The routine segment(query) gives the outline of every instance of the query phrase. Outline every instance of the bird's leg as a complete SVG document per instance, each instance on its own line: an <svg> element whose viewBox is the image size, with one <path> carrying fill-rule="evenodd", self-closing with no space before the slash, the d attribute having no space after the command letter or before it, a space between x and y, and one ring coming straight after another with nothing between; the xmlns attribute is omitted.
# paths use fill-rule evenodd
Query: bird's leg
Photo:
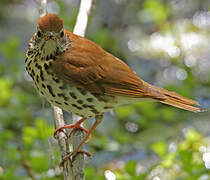
<svg viewBox="0 0 210 180"><path fill-rule="evenodd" d="M75 129L80 129L87 133L90 132L88 130L81 126L81 123L85 121L87 118L83 118L81 119L75 123L73 124L65 125L56 129L54 132L54 138L57 133L58 132L64 129L67 129L72 128L72 129L69 134L68 137L70 136Z"/></svg>
<svg viewBox="0 0 210 180"><path fill-rule="evenodd" d="M69 154L63 158L63 159L60 164L61 167L63 164L68 158L73 157L72 160L76 154L80 152L84 153L89 157L91 157L91 154L84 151L80 151L80 150L82 146L89 137L90 135L93 131L101 122L103 118L103 115L99 115L101 116L96 116L95 120L96 118L96 120L92 127L91 127L89 131L85 136L80 143L74 150L74 151Z"/></svg>

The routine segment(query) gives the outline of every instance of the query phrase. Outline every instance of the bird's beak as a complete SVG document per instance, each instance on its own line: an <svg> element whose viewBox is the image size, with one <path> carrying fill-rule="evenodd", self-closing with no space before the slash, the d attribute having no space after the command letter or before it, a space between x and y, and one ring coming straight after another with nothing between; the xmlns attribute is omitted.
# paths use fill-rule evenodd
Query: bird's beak
<svg viewBox="0 0 210 180"><path fill-rule="evenodd" d="M54 32L49 32L48 37L49 35L50 40L54 35Z"/></svg>

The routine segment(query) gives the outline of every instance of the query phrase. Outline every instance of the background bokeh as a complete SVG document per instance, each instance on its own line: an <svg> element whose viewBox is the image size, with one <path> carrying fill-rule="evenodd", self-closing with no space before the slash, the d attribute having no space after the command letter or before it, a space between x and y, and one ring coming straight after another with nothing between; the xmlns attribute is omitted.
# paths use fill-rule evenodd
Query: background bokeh
<svg viewBox="0 0 210 180"><path fill-rule="evenodd" d="M86 180L93 180L132 180L210 180L210 111L210 59L210 0L97 0L90 18L86 35L87 38L96 42L106 50L125 61L143 79L155 85L163 87L199 101L202 105L205 111L201 113L194 113L188 112L154 102L142 102L117 108L106 115L104 120L94 133L91 139L85 147L93 155L93 159L86 164ZM25 53L27 49L27 43L31 36L36 30L36 23L38 19L38 8L35 0L1 0L0 5L0 179L6 180L51 179L57 180L62 178L62 173L58 166L60 157L56 141L52 136L54 129L51 110L49 105L34 88L32 81L26 72L24 65ZM48 13L58 13L63 19L67 29L72 31L75 23L79 5L79 0L48 0ZM90 127L93 123L93 118L86 121L85 126ZM65 113L67 123L71 123L71 114Z"/></svg>

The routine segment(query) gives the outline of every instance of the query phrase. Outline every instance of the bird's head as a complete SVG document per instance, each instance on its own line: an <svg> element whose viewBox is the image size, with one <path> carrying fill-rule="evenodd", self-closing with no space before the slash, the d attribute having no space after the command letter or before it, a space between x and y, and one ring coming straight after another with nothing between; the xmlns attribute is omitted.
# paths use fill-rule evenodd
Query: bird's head
<svg viewBox="0 0 210 180"><path fill-rule="evenodd" d="M63 24L63 20L60 18L55 14L48 14L40 18L37 24L37 31L34 36L33 46L37 49L38 49L42 57L51 57L56 55L66 50L68 46L69 42L69 40L66 34L65 33Z"/></svg>

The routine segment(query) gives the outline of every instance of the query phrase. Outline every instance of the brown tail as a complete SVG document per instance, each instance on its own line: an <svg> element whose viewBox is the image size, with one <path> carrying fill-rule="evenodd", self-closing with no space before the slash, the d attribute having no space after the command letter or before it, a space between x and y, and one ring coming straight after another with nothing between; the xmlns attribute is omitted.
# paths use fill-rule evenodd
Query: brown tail
<svg viewBox="0 0 210 180"><path fill-rule="evenodd" d="M155 91L155 94L160 94L164 96L165 96L165 98L157 99L162 103L167 104L173 106L186 110L194 112L201 112L200 108L200 104L196 101L186 98L174 92L171 92L167 90L154 86L151 87L152 91Z"/></svg>

